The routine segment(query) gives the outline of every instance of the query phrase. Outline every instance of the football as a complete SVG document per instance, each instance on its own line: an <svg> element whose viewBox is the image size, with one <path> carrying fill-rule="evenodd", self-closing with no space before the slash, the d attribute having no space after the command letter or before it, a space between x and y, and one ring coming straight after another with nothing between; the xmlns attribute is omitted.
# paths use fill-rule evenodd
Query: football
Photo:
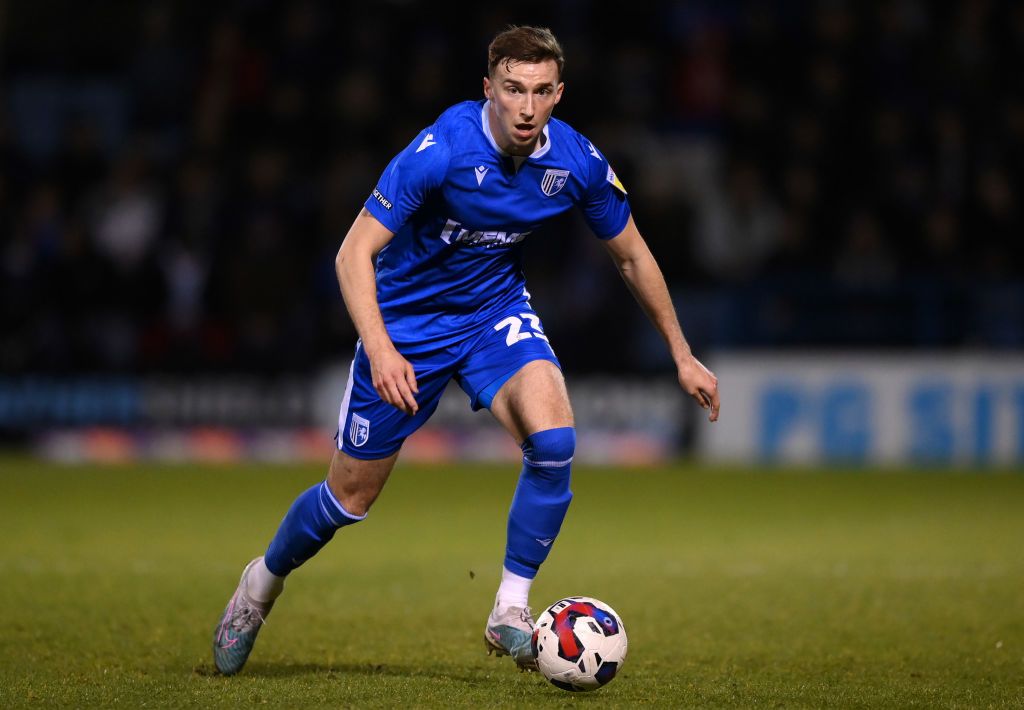
<svg viewBox="0 0 1024 710"><path fill-rule="evenodd" d="M588 597L576 596L562 599L553 604L538 617L532 641L539 672L554 685L567 691L587 691L596 689L610 682L620 670L627 654L627 638L625 629L617 613L604 602Z"/></svg>

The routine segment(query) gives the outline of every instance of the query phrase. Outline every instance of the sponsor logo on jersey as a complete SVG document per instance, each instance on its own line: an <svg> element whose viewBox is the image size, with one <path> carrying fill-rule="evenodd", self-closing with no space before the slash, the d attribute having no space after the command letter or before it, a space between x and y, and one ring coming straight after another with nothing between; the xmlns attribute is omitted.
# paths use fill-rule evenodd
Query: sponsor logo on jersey
<svg viewBox="0 0 1024 710"><path fill-rule="evenodd" d="M353 413L351 420L349 432L349 438L354 447L360 447L366 443L369 437L370 425L370 421L362 417L357 414Z"/></svg>
<svg viewBox="0 0 1024 710"><path fill-rule="evenodd" d="M544 539L535 539L538 543L545 547L549 547L553 542L553 538L546 538Z"/></svg>
<svg viewBox="0 0 1024 710"><path fill-rule="evenodd" d="M433 133L428 133L418 147L415 152L418 153L433 145L436 143L433 139Z"/></svg>
<svg viewBox="0 0 1024 710"><path fill-rule="evenodd" d="M600 161L604 161L603 160L593 144L594 143L588 143L588 147L589 151L592 156Z"/></svg>
<svg viewBox="0 0 1024 710"><path fill-rule="evenodd" d="M448 219L440 236L441 240L448 244L454 244L459 243L473 245L482 245L490 248L506 246L510 246L523 240L531 232L527 231L519 233L513 232L474 230L463 226L452 219Z"/></svg>
<svg viewBox="0 0 1024 710"><path fill-rule="evenodd" d="M392 208L392 202L387 199L375 188L372 193L372 195L385 209L390 211Z"/></svg>
<svg viewBox="0 0 1024 710"><path fill-rule="evenodd" d="M482 185L482 182L488 171L487 167L481 165L474 169L478 186Z"/></svg>
<svg viewBox="0 0 1024 710"><path fill-rule="evenodd" d="M609 164L607 171L606 180L624 194L628 194L621 182L617 177L615 173Z"/></svg>
<svg viewBox="0 0 1024 710"><path fill-rule="evenodd" d="M570 171L566 170L552 169L547 169L545 172L540 184L542 192L549 197L555 195L563 188L567 181Z"/></svg>

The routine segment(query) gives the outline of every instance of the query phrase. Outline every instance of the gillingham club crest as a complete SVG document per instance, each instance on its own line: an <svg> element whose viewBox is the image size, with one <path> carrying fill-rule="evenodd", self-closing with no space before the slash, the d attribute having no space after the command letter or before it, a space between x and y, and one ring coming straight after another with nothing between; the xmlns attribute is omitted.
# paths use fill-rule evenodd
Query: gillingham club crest
<svg viewBox="0 0 1024 710"><path fill-rule="evenodd" d="M356 447L360 447L367 442L369 435L370 421L353 412L351 420L349 432L349 437L352 444Z"/></svg>
<svg viewBox="0 0 1024 710"><path fill-rule="evenodd" d="M547 196L552 196L556 194L563 188L567 181L570 171L557 169L547 169L543 176L540 184L542 192Z"/></svg>

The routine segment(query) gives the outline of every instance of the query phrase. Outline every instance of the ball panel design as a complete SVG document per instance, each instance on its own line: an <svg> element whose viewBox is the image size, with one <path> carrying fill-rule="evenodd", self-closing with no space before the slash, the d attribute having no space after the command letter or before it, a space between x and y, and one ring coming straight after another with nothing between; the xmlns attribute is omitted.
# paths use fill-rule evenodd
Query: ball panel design
<svg viewBox="0 0 1024 710"><path fill-rule="evenodd" d="M614 678L618 669L618 663L610 661L602 664L598 669L594 676L600 685L604 685Z"/></svg>

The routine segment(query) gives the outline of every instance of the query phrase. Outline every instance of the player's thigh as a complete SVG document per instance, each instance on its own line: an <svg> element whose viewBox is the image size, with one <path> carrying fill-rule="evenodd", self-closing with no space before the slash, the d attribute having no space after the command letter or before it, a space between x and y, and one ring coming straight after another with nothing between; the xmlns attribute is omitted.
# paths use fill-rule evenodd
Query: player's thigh
<svg viewBox="0 0 1024 710"><path fill-rule="evenodd" d="M365 515L385 485L398 457L397 452L385 458L369 460L355 458L340 450L336 450L332 459L328 475L328 483L336 498L349 513L356 516Z"/></svg>
<svg viewBox="0 0 1024 710"><path fill-rule="evenodd" d="M357 346L339 413L337 448L350 458L371 461L387 459L399 451L406 438L422 426L434 412L455 368L455 363L449 358L407 357L414 368L419 390L416 399L420 407L416 414L409 415L382 400L373 385L370 363L362 347Z"/></svg>
<svg viewBox="0 0 1024 710"><path fill-rule="evenodd" d="M558 360L545 334L540 319L527 303L520 303L497 317L482 330L479 338L473 341L456 375L457 382L469 396L473 409L488 408L497 419L520 443L533 433L547 429L572 425L572 412Z"/></svg>
<svg viewBox="0 0 1024 710"><path fill-rule="evenodd" d="M549 360L534 360L526 364L505 382L494 397L490 408L493 415L520 444L529 436L539 431L557 428L574 426L574 419L564 378L559 367Z"/></svg>

